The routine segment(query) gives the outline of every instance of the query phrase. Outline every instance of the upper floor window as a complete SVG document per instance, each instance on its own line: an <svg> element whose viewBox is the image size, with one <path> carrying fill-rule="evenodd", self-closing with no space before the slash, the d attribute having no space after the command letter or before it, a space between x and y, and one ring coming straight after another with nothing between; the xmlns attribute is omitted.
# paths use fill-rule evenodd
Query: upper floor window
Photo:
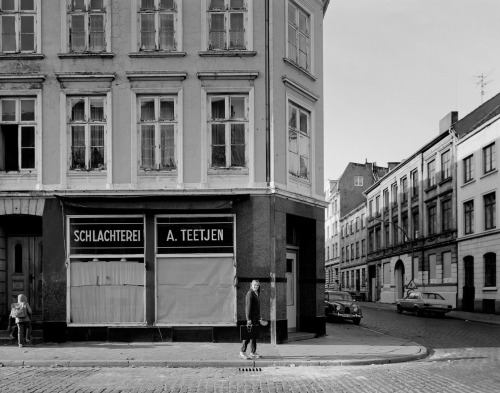
<svg viewBox="0 0 500 393"><path fill-rule="evenodd" d="M445 151L441 156L441 171L442 181L451 177L451 154L450 150Z"/></svg>
<svg viewBox="0 0 500 393"><path fill-rule="evenodd" d="M470 234L474 233L474 202L475 201L472 200L468 201L463 204L464 210L464 234Z"/></svg>
<svg viewBox="0 0 500 393"><path fill-rule="evenodd" d="M30 97L22 98L0 98L0 171L10 171L31 170L36 168L35 152L36 114L36 100Z"/></svg>
<svg viewBox="0 0 500 393"><path fill-rule="evenodd" d="M428 162L427 166L428 182L428 187L431 187L435 185L436 183L436 178L435 169L436 171L435 164L435 160L431 160L433 161Z"/></svg>
<svg viewBox="0 0 500 393"><path fill-rule="evenodd" d="M5 53L32 53L36 52L37 40L36 34L37 28L37 6L38 1L34 0L1 0L0 9L0 29L1 33L0 48L0 52Z"/></svg>
<svg viewBox="0 0 500 393"><path fill-rule="evenodd" d="M210 150L209 159L211 168L239 168L247 166L248 151L247 136L248 132L249 120L248 95L244 94L233 94L229 95L209 95L209 132Z"/></svg>
<svg viewBox="0 0 500 393"><path fill-rule="evenodd" d="M401 179L402 200L403 203L407 201L408 199L408 182L407 177L405 177Z"/></svg>
<svg viewBox="0 0 500 393"><path fill-rule="evenodd" d="M310 156L310 113L304 109L289 101L288 110L288 132L289 144L288 149L289 163L288 167L289 173L293 176L304 179L309 179Z"/></svg>
<svg viewBox="0 0 500 393"><path fill-rule="evenodd" d="M380 213L380 196L377 196L375 199L375 212L376 214Z"/></svg>
<svg viewBox="0 0 500 393"><path fill-rule="evenodd" d="M394 206L398 203L398 188L397 183L394 183L391 187L392 198L392 202Z"/></svg>
<svg viewBox="0 0 500 393"><path fill-rule="evenodd" d="M290 1L288 4L288 34L287 57L289 59L300 67L309 71L311 67L310 40L310 17L308 13L301 8L294 2Z"/></svg>
<svg viewBox="0 0 500 393"><path fill-rule="evenodd" d="M418 196L419 192L419 183L418 170L414 170L411 174L412 182L412 197Z"/></svg>
<svg viewBox="0 0 500 393"><path fill-rule="evenodd" d="M373 216L373 200L370 200L369 203L369 216Z"/></svg>
<svg viewBox="0 0 500 393"><path fill-rule="evenodd" d="M142 51L174 51L178 50L179 34L179 13L177 0L140 0L139 11L138 11L140 30L140 36L139 49Z"/></svg>
<svg viewBox="0 0 500 393"><path fill-rule="evenodd" d="M384 204L384 208L387 209L389 208L389 191L387 188L383 190L383 196Z"/></svg>
<svg viewBox="0 0 500 393"><path fill-rule="evenodd" d="M420 226L420 217L418 209L416 209L412 211L412 224L413 234L413 238L416 239L419 237L420 231L419 232Z"/></svg>
<svg viewBox="0 0 500 393"><path fill-rule="evenodd" d="M463 160L464 181L464 183L470 182L469 181L473 180L474 176L474 164L473 155L470 155Z"/></svg>
<svg viewBox="0 0 500 393"><path fill-rule="evenodd" d="M176 162L177 120L177 98L174 96L145 96L138 98L138 104L139 122L138 127L140 135L140 168L144 170L173 170L177 168Z"/></svg>
<svg viewBox="0 0 500 393"><path fill-rule="evenodd" d="M68 98L69 104L69 117L70 149L71 153L70 166L71 170L106 170L106 153L105 144L107 128L106 98L102 96L83 96L81 97L72 97Z"/></svg>
<svg viewBox="0 0 500 393"><path fill-rule="evenodd" d="M496 194L497 193L493 192L483 196L484 206L484 223L485 230L488 230L496 228Z"/></svg>
<svg viewBox="0 0 500 393"><path fill-rule="evenodd" d="M361 216L361 228L362 230L365 226L365 216L364 212Z"/></svg>
<svg viewBox="0 0 500 393"><path fill-rule="evenodd" d="M446 199L448 200L444 200L441 204L441 209L442 221L441 219L442 227L442 231L446 231L451 229L452 227L452 210L451 199Z"/></svg>
<svg viewBox="0 0 500 393"><path fill-rule="evenodd" d="M245 0L209 0L208 12L209 50L247 50L247 39L246 35L248 14L247 5Z"/></svg>
<svg viewBox="0 0 500 393"><path fill-rule="evenodd" d="M363 177L361 176L354 176L354 186L363 186Z"/></svg>
<svg viewBox="0 0 500 393"><path fill-rule="evenodd" d="M437 230L437 208L435 204L428 207L428 234L431 235L436 234Z"/></svg>
<svg viewBox="0 0 500 393"><path fill-rule="evenodd" d="M494 171L496 168L496 160L495 143L493 143L483 148L483 171L485 174Z"/></svg>
<svg viewBox="0 0 500 393"><path fill-rule="evenodd" d="M68 11L69 25L69 48L70 52L105 52L107 48L106 31L109 27L108 19L107 0L69 0L70 3Z"/></svg>

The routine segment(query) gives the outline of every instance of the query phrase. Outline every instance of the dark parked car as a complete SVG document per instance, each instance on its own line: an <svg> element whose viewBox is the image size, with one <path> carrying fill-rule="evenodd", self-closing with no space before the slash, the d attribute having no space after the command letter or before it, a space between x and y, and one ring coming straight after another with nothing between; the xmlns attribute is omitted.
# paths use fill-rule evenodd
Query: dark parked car
<svg viewBox="0 0 500 393"><path fill-rule="evenodd" d="M325 291L325 314L326 318L343 319L350 319L354 324L359 325L362 317L362 311L360 306L356 304L350 294L350 293L342 291Z"/></svg>
<svg viewBox="0 0 500 393"><path fill-rule="evenodd" d="M442 316L446 313L452 311L453 307L451 303L447 301L438 293L434 293L410 292L405 298L396 300L397 313L401 313L404 311L412 312L420 316L425 313L430 314L437 314Z"/></svg>

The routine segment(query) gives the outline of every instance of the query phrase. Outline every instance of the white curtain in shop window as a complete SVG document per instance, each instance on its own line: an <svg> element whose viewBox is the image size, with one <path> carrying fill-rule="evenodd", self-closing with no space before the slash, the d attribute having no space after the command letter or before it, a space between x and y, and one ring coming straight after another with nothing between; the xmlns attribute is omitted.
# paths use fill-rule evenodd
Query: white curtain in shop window
<svg viewBox="0 0 500 393"><path fill-rule="evenodd" d="M194 258L189 257L185 258L162 258L157 260L157 322L169 324L213 324L236 323L235 311L236 291L234 284L234 279L236 272L232 257L204 257Z"/></svg>
<svg viewBox="0 0 500 393"><path fill-rule="evenodd" d="M99 262L72 262L70 279L71 291L71 322L76 323L139 323L144 322L144 264L135 262Z"/></svg>

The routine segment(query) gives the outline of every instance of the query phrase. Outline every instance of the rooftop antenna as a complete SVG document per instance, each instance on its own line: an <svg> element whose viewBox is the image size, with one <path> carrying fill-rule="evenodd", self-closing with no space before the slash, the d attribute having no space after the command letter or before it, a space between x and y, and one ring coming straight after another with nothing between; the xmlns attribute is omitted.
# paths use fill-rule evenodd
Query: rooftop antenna
<svg viewBox="0 0 500 393"><path fill-rule="evenodd" d="M487 75L482 74L478 75L474 75L474 76L477 80L476 85L479 86L480 86L481 90L480 94L481 96L481 105L483 104L485 92L485 86L492 82L490 81L492 80L487 80L487 79L492 72L493 70L486 74Z"/></svg>

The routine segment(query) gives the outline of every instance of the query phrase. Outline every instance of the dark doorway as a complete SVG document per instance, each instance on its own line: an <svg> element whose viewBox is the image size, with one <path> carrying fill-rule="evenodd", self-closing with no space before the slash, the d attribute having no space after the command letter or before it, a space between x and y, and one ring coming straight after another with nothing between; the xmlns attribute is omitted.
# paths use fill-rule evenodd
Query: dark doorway
<svg viewBox="0 0 500 393"><path fill-rule="evenodd" d="M466 256L464 259L464 284L463 291L462 310L465 311L474 312L475 287L474 286L474 258L471 256Z"/></svg>

